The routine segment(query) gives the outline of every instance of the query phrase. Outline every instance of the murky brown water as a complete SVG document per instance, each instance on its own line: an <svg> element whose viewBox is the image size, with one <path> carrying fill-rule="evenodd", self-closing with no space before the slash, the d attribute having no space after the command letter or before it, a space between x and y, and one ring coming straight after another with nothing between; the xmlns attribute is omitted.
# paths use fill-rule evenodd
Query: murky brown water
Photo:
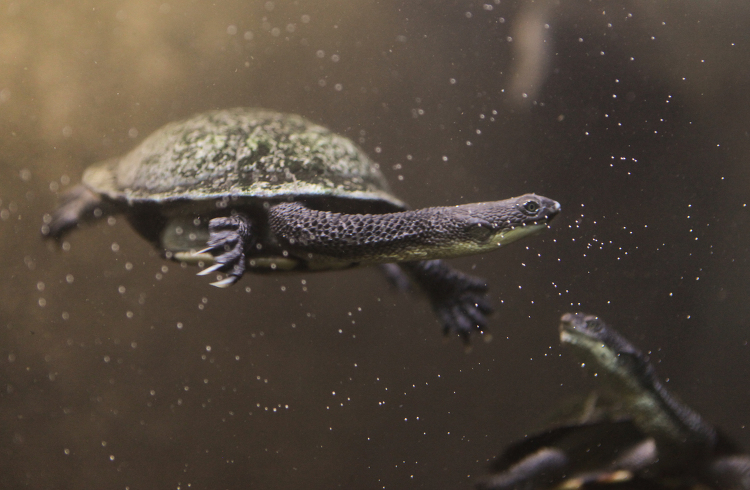
<svg viewBox="0 0 750 490"><path fill-rule="evenodd" d="M742 2L721 2L721 9L674 1L662 9L645 2L434 2L208 2L88 1L0 2L0 240L2 270L0 312L0 486L7 488L468 488L502 446L537 427L540 417L590 386L570 354L557 346L557 319L569 309L598 313L652 355L671 390L748 447L750 357L748 158L749 151L750 11ZM218 291L192 269L164 261L120 219L79 230L64 252L38 238L43 214L55 207L56 195L93 162L125 152L163 123L207 109L258 106L299 113L357 140L383 166L396 193L415 206L471 202L535 192L560 200L564 210L549 232L493 254L453 262L488 278L497 311L491 322L492 343L477 342L469 355L457 340L444 342L426 300L393 291L377 270L244 278L237 287Z"/></svg>

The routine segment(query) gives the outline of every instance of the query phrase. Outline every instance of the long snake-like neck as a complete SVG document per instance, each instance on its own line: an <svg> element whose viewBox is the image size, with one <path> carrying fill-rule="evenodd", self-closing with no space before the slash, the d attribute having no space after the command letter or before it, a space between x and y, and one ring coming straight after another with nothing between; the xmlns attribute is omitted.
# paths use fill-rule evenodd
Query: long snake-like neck
<svg viewBox="0 0 750 490"><path fill-rule="evenodd" d="M671 455L665 459L679 458L693 451L702 453L713 450L717 440L716 428L709 424L694 410L672 395L661 383L647 357L632 347L637 352L644 364L643 369L634 375L637 386L636 390L623 388L623 403L638 425L657 440L657 444L661 444L661 452Z"/></svg>
<svg viewBox="0 0 750 490"><path fill-rule="evenodd" d="M269 228L282 246L339 259L368 263L413 260L419 260L444 256L438 249L444 249L446 244L454 242L460 237L463 226L442 208L432 208L384 214L345 214L312 210L299 203L292 202L273 206L269 212Z"/></svg>

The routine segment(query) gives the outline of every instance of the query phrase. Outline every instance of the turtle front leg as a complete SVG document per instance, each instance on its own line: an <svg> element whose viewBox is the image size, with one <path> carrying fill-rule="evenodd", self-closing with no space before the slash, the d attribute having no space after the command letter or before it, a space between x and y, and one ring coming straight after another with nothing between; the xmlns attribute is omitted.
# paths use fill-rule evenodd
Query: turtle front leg
<svg viewBox="0 0 750 490"><path fill-rule="evenodd" d="M206 275L216 271L226 272L227 278L211 283L211 285L222 288L226 288L239 280L246 270L246 251L252 247L255 241L252 232L252 226L247 217L238 214L227 217L220 217L212 219L209 223L209 239L207 243L207 247L195 254L210 252L215 257L215 264L201 271L197 275Z"/></svg>
<svg viewBox="0 0 750 490"><path fill-rule="evenodd" d="M450 267L440 260L402 262L400 266L428 296L432 306L442 325L444 334L456 333L462 337L464 341L468 342L471 332L476 331L483 334L487 323L487 316L494 311L486 295L488 287L485 281L477 277L468 275Z"/></svg>

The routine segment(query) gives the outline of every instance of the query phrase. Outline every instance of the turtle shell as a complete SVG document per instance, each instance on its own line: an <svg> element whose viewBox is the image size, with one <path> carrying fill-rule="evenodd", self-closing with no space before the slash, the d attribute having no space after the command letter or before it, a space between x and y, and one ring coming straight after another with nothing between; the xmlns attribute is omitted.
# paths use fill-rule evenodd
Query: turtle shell
<svg viewBox="0 0 750 490"><path fill-rule="evenodd" d="M364 200L398 209L404 208L405 204L390 193L385 179L377 165L352 141L300 116L261 109L238 108L203 113L184 120L168 124L147 137L140 145L124 156L93 165L84 172L83 183L96 192L115 200L136 203L165 203L183 200L194 201L233 198L255 198L271 200L344 198L348 200Z"/></svg>

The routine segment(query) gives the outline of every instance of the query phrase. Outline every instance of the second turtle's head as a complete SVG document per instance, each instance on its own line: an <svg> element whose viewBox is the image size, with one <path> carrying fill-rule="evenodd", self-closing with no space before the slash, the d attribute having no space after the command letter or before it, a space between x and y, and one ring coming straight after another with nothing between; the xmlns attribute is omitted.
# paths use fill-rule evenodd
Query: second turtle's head
<svg viewBox="0 0 750 490"><path fill-rule="evenodd" d="M562 344L572 347L578 357L596 373L608 376L611 381L617 382L625 389L637 390L654 382L654 370L647 357L634 346L595 315L590 315L582 313L567 313L562 316L560 326L560 339Z"/></svg>

